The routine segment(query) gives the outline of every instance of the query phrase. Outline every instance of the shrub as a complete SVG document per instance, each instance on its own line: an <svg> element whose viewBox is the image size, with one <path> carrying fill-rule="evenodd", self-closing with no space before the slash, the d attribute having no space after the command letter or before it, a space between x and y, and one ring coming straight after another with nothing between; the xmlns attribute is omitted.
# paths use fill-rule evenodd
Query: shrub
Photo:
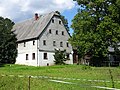
<svg viewBox="0 0 120 90"><path fill-rule="evenodd" d="M66 64L63 62L67 60L65 58L66 50L62 51L59 50L61 49L57 50L55 48L55 53L54 57L55 61L54 60L55 64L59 65Z"/></svg>

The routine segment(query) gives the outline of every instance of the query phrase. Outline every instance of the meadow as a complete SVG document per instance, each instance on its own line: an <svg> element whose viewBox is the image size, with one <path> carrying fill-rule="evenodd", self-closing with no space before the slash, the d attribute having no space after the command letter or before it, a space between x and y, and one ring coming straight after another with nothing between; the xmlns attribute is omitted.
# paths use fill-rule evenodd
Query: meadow
<svg viewBox="0 0 120 90"><path fill-rule="evenodd" d="M120 67L93 67L82 65L59 65L43 67L37 67L20 65L16 65L12 64L13 65L5 65L1 67L0 68L0 90L106 90L107 88L110 90L114 90L111 88L116 88L116 90L119 90L120 88ZM105 86L106 88L106 89L104 88Z"/></svg>

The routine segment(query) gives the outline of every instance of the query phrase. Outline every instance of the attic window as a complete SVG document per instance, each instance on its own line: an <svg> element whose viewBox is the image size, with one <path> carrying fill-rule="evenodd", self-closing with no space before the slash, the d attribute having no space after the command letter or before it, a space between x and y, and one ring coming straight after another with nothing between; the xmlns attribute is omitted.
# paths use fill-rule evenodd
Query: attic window
<svg viewBox="0 0 120 90"><path fill-rule="evenodd" d="M69 43L67 41L66 46L69 47Z"/></svg>
<svg viewBox="0 0 120 90"><path fill-rule="evenodd" d="M49 31L50 35L52 33L50 28Z"/></svg>
<svg viewBox="0 0 120 90"><path fill-rule="evenodd" d="M61 24L61 21L59 21L59 24Z"/></svg>
<svg viewBox="0 0 120 90"><path fill-rule="evenodd" d="M56 35L58 35L58 30L56 30Z"/></svg>
<svg viewBox="0 0 120 90"><path fill-rule="evenodd" d="M54 23L54 19L52 19L52 23Z"/></svg>
<svg viewBox="0 0 120 90"><path fill-rule="evenodd" d="M60 47L63 47L63 42L60 42Z"/></svg>
<svg viewBox="0 0 120 90"><path fill-rule="evenodd" d="M56 41L53 41L53 46L56 46Z"/></svg>
<svg viewBox="0 0 120 90"><path fill-rule="evenodd" d="M62 35L64 35L64 31L62 31Z"/></svg>
<svg viewBox="0 0 120 90"><path fill-rule="evenodd" d="M43 45L46 45L46 40L43 40Z"/></svg>

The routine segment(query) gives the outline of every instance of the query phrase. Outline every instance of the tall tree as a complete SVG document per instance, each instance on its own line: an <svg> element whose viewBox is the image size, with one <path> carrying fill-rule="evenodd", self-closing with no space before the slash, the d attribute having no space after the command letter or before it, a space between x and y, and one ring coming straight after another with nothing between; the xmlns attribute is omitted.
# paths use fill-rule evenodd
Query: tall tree
<svg viewBox="0 0 120 90"><path fill-rule="evenodd" d="M93 59L103 59L107 58L108 51L109 53L108 47L110 47L114 48L115 52L118 51L118 44L120 41L120 5L120 0L74 0L72 1L77 1L81 8L79 8L78 12L72 21L73 22L71 27L72 27L74 31L73 35L70 40L71 44L75 47L77 47L78 52L79 50L80 58L81 58L87 53L91 53L93 57Z"/></svg>
<svg viewBox="0 0 120 90"><path fill-rule="evenodd" d="M6 18L5 19L2 17L0 17L0 63L4 64L7 63L14 63L17 55L17 47L16 40L17 42L16 35L11 31L14 24L10 19Z"/></svg>

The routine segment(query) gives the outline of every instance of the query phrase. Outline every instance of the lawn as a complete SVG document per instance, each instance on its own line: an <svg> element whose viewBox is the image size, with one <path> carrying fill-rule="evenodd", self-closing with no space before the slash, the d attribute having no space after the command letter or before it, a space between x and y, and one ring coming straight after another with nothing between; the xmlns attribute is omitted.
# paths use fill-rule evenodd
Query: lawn
<svg viewBox="0 0 120 90"><path fill-rule="evenodd" d="M0 67L0 90L29 90L30 87L30 90L106 90L104 89L96 88L96 86L107 87L112 88L113 86L118 89L120 89L120 68L118 67L92 67L80 65L60 65L44 67L36 67L28 66L16 65L12 64L14 65L6 65L2 67ZM113 78L114 82L113 83L111 78ZM110 72L111 70L111 74L110 76Z"/></svg>

